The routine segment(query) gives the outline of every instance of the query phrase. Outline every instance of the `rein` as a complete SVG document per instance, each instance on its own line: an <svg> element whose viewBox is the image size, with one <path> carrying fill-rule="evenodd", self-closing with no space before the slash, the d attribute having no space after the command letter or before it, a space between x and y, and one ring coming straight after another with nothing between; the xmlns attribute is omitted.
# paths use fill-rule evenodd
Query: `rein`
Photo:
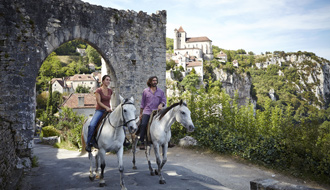
<svg viewBox="0 0 330 190"><path fill-rule="evenodd" d="M113 125L112 125L109 117L107 118L109 122L109 123L113 128L117 128L121 126L127 126L128 123L134 120L136 120L136 118L132 119L128 121L126 121L126 119L124 117L124 111L123 106L126 104L130 104L134 105L134 103L128 102L127 101L129 100L125 100L125 101L122 105L121 103L122 113L122 118L124 122L124 124L122 125L120 125L116 127Z"/></svg>
<svg viewBox="0 0 330 190"><path fill-rule="evenodd" d="M116 129L117 128L121 126L127 126L128 123L136 119L137 118L133 119L129 120L130 121L125 122L123 107L126 104L130 104L134 105L134 103L129 102L128 103L126 99L125 101L122 105L121 103L122 112L122 116L124 123L123 125L120 125L116 127L112 125L110 120L110 116L112 112L106 116L106 118L102 121L101 128L99 134L96 138L96 140L97 142L100 134L101 134L104 124L107 118L110 125L111 126Z"/></svg>

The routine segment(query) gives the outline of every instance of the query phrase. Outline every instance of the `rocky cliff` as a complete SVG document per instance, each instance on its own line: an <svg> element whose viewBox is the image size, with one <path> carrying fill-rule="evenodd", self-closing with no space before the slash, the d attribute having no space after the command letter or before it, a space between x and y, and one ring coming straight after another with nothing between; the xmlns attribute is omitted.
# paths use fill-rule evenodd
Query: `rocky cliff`
<svg viewBox="0 0 330 190"><path fill-rule="evenodd" d="M219 80L222 84L222 86L225 90L227 94L229 94L231 98L235 98L234 97L236 91L238 94L238 100L237 100L239 105L246 105L248 101L251 101L254 105L256 101L252 98L251 94L251 89L252 83L251 78L252 77L245 73L239 74L238 74L234 72L233 74L227 72L222 69L217 69L213 71L216 75L216 80Z"/></svg>
<svg viewBox="0 0 330 190"><path fill-rule="evenodd" d="M314 55L308 55L296 53L297 54L291 54L280 56L269 55L265 62L256 63L256 67L259 69L262 68L266 68L270 65L275 64L280 66L279 75L286 76L283 72L285 67L291 67L296 69L299 76L299 81L287 81L290 82L295 83L297 93L303 93L307 91L311 91L317 99L317 106L320 108L328 108L330 101L330 65L329 61L318 57Z"/></svg>

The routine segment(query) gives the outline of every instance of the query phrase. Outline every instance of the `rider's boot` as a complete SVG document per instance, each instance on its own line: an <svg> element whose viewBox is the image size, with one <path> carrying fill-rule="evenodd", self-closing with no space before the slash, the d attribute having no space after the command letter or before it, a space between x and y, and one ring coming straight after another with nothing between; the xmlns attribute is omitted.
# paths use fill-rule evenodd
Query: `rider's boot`
<svg viewBox="0 0 330 190"><path fill-rule="evenodd" d="M88 128L88 132L87 141L85 149L87 152L91 152L91 149L93 145L91 141L92 141L92 138L93 132L90 128L90 125Z"/></svg>
<svg viewBox="0 0 330 190"><path fill-rule="evenodd" d="M85 147L85 149L87 152L91 152L91 149L92 145L90 143L86 145L88 146Z"/></svg>

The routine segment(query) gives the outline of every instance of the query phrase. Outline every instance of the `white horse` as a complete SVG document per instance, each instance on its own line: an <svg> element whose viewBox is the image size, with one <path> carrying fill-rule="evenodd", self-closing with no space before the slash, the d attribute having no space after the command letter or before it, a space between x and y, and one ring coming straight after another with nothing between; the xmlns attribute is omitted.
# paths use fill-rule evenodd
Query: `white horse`
<svg viewBox="0 0 330 190"><path fill-rule="evenodd" d="M134 100L132 96L130 99L125 99L120 96L121 104L115 108L113 112L106 117L104 119L102 122L104 126L99 128L96 139L97 141L98 149L95 154L96 169L95 171L98 176L98 158L101 162L101 168L100 185L101 187L105 186L104 174L105 162L105 156L106 152L116 152L117 154L119 171L120 173L120 184L122 190L126 190L123 177L123 173L124 169L123 164L123 152L124 150L123 145L125 138L124 126L128 126L127 127L130 133L134 133L137 129L135 114L136 109L134 105ZM85 148L87 140L88 132L88 128L91 118L84 125L82 131L82 151L81 155L86 153ZM91 152L89 153L90 165L90 173L89 177L92 182L95 178L95 174L93 174L93 156Z"/></svg>
<svg viewBox="0 0 330 190"><path fill-rule="evenodd" d="M150 143L147 143L147 147L145 152L147 159L149 167L150 173L152 175L159 175L159 184L165 184L166 182L162 175L161 171L167 160L168 143L171 137L171 125L176 121L182 124L189 132L193 132L195 127L191 119L191 113L186 104L182 100L178 103L176 103L162 110L156 115L154 117L151 124L150 129L150 135L152 144L154 148L158 170L153 171L150 160L149 160L151 145ZM133 169L137 169L135 162L135 155L138 138L137 136L132 135L133 143ZM161 162L159 151L161 145L162 149L163 160Z"/></svg>

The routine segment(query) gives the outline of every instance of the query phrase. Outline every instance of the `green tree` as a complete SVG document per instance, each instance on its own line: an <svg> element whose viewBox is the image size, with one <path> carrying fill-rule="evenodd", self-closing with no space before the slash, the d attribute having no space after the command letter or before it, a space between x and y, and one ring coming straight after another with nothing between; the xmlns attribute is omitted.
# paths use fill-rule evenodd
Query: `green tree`
<svg viewBox="0 0 330 190"><path fill-rule="evenodd" d="M47 106L48 95L47 91L43 91L42 93L38 94L36 99L37 105L37 109L41 109L46 110Z"/></svg>
<svg viewBox="0 0 330 190"><path fill-rule="evenodd" d="M49 90L48 88L49 96L47 102L47 106L46 111L47 115L51 115L53 114L52 111L52 106L53 102L52 97L52 84L50 80L49 82Z"/></svg>
<svg viewBox="0 0 330 190"><path fill-rule="evenodd" d="M96 64L97 66L101 66L101 57L99 53L98 54L97 50L92 47L93 46L87 45L86 52L89 62L92 63Z"/></svg>
<svg viewBox="0 0 330 190"><path fill-rule="evenodd" d="M196 70L194 68L189 72L192 74L196 74Z"/></svg>
<svg viewBox="0 0 330 190"><path fill-rule="evenodd" d="M76 47L85 49L87 44L84 42L80 40L73 40L71 41L70 41L61 45L60 47L55 50L56 54L59 55L81 55L77 52L76 51Z"/></svg>
<svg viewBox="0 0 330 190"><path fill-rule="evenodd" d="M217 46L212 45L212 51L214 56L216 56L220 53L221 49Z"/></svg>
<svg viewBox="0 0 330 190"><path fill-rule="evenodd" d="M174 60L170 59L170 61L166 61L166 70L168 70L172 69L173 70L176 64Z"/></svg>
<svg viewBox="0 0 330 190"><path fill-rule="evenodd" d="M46 59L43 63L39 71L39 75L45 77L62 77L62 73L60 72L62 67L60 60L57 57L56 53L54 52L52 52Z"/></svg>
<svg viewBox="0 0 330 190"><path fill-rule="evenodd" d="M52 113L54 113L58 112L58 109L63 102L63 97L61 93L57 91L54 91L52 94L53 101L52 102Z"/></svg>
<svg viewBox="0 0 330 190"><path fill-rule="evenodd" d="M173 53L174 45L173 47L174 41L174 40L170 38L166 38L166 48L167 52L172 53Z"/></svg>
<svg viewBox="0 0 330 190"><path fill-rule="evenodd" d="M179 70L180 72L184 72L184 67L183 69L182 65L180 65Z"/></svg>
<svg viewBox="0 0 330 190"><path fill-rule="evenodd" d="M78 85L76 89L76 93L89 93L89 88L88 88L84 86Z"/></svg>
<svg viewBox="0 0 330 190"><path fill-rule="evenodd" d="M59 121L57 125L56 126L57 129L61 130L62 135L65 141L67 141L71 143L77 147L81 147L81 140L80 142L81 137L81 133L83 124L84 124L85 118L83 115L79 115L70 108L66 107L63 107L62 110L59 115Z"/></svg>
<svg viewBox="0 0 330 190"><path fill-rule="evenodd" d="M238 49L237 52L237 54L246 54L246 51L243 49Z"/></svg>
<svg viewBox="0 0 330 190"><path fill-rule="evenodd" d="M180 83L185 89L190 91L197 88L198 86L199 88L200 83L200 79L198 75L193 73L188 74L185 78L184 76L183 80Z"/></svg>

